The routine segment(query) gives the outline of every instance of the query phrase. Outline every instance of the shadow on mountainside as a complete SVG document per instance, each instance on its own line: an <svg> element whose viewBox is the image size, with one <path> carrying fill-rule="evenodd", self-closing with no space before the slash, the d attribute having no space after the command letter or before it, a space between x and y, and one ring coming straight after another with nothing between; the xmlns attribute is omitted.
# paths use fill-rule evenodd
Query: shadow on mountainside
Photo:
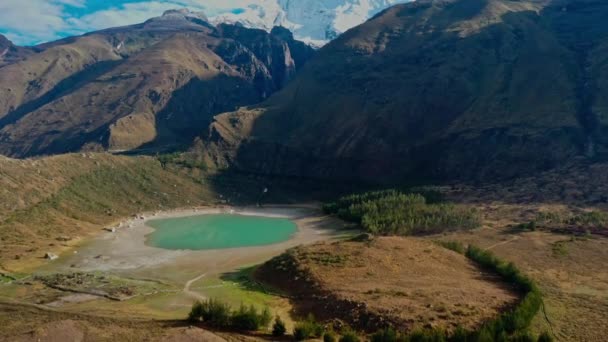
<svg viewBox="0 0 608 342"><path fill-rule="evenodd" d="M570 2L555 1L537 11L524 8L520 11L501 13L496 1L458 1L436 6L427 1L395 6L369 22L346 33L322 49L291 84L262 105L234 113L218 124L225 128L234 122L218 141L217 134L208 138L216 154L211 158L228 159L231 171L273 178L321 180L327 182L396 184L463 181L476 183L493 182L527 176L559 167L581 157L600 162L607 157L606 119L602 118L604 77L601 60L608 36L608 26L602 18L608 15L608 5L600 1ZM239 127L251 127L251 134L239 134ZM238 141L227 144L221 138L235 136ZM512 5L532 6L533 2ZM248 115L257 110L263 114Z"/></svg>

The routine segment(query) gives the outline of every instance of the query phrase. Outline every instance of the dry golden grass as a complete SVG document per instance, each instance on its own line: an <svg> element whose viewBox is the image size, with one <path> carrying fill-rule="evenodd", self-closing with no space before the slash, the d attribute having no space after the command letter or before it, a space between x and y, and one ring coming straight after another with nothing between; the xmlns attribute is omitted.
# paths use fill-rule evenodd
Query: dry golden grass
<svg viewBox="0 0 608 342"><path fill-rule="evenodd" d="M479 230L466 233L461 232L448 234L439 238L449 241L457 241L473 244L490 250L500 258L515 263L517 267L534 279L541 289L544 299L544 310L538 315L533 323L532 330L536 332L550 331L561 341L602 341L608 332L608 240L599 236L591 237L575 237L542 231L530 232L516 232L504 223L510 221L509 216L505 216L494 222ZM495 210L504 213L509 212L524 216L530 211L529 207L521 206L518 212L514 205L508 205L506 210L501 211L500 205L495 205Z"/></svg>
<svg viewBox="0 0 608 342"><path fill-rule="evenodd" d="M105 154L74 154L31 160L15 160L4 158L0 159L0 235L3 248L0 252L0 268L17 270L39 264L46 252L58 253L77 243L83 238L96 233L104 227L139 212L205 204L213 200L212 192L202 182L179 169L165 170L156 159L148 157L124 157Z"/></svg>
<svg viewBox="0 0 608 342"><path fill-rule="evenodd" d="M287 259L276 259L262 268L259 274L264 279L302 300L296 300L302 311L310 310L323 319L340 318L360 328L373 331L381 326L380 322L391 322L400 330L436 327L450 331L459 326L474 328L497 315L499 311L514 304L519 298L494 275L483 272L464 256L427 241L412 238L382 237L369 242L357 242L351 241L316 245L299 248L290 252Z"/></svg>
<svg viewBox="0 0 608 342"><path fill-rule="evenodd" d="M0 341L25 341L45 341L52 342L75 341L206 341L212 342L254 340L256 339L238 335L221 333L218 335L198 328L188 327L185 323L174 321L161 321L129 319L124 317L118 318L101 317L84 314L63 313L32 305L10 305L0 303L0 323L3 327L0 331Z"/></svg>

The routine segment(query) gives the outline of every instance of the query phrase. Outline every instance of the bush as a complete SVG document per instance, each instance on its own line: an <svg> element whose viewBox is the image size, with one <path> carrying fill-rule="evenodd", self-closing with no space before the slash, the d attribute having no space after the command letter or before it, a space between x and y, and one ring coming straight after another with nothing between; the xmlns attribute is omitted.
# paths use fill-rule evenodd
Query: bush
<svg viewBox="0 0 608 342"><path fill-rule="evenodd" d="M523 293L524 297L520 303L511 311L502 314L500 318L495 321L491 324L485 324L484 329L490 331L495 338L505 332L517 336L521 340L527 339L520 333L526 330L534 317L538 312L542 304L542 297L540 291L532 281L532 280L521 274L514 264L502 262L491 253L470 245L466 251L466 256L478 263L483 267L497 273L504 279L517 287L519 291Z"/></svg>
<svg viewBox="0 0 608 342"><path fill-rule="evenodd" d="M345 220L358 223L368 232L379 235L398 235L429 234L441 232L446 230L469 229L478 227L481 221L479 215L475 210L449 204L430 204L422 194L407 194L392 190L387 190L347 196L339 199L337 202L324 205L324 212L334 214Z"/></svg>
<svg viewBox="0 0 608 342"><path fill-rule="evenodd" d="M442 342L447 341L446 336L444 331L439 329L433 329L429 330L419 330L411 333L407 340L411 342Z"/></svg>
<svg viewBox="0 0 608 342"><path fill-rule="evenodd" d="M266 328L269 326L272 320L272 315L268 307L265 307L261 314L259 318L259 323L260 327L265 329Z"/></svg>
<svg viewBox="0 0 608 342"><path fill-rule="evenodd" d="M336 342L336 337L334 333L332 332L326 332L323 336L323 341L326 342Z"/></svg>
<svg viewBox="0 0 608 342"><path fill-rule="evenodd" d="M392 328L386 328L388 329L381 330L372 335L371 342L397 342L399 337L397 332Z"/></svg>
<svg viewBox="0 0 608 342"><path fill-rule="evenodd" d="M210 299L202 302L199 301L194 304L188 318L191 321L201 321L211 326L219 328L224 328L229 327L231 320L231 308L226 304L214 299Z"/></svg>
<svg viewBox="0 0 608 342"><path fill-rule="evenodd" d="M199 301L194 304L188 316L188 320L192 322L202 322L210 326L218 328L226 328L243 331L254 331L267 327L271 320L270 311L266 307L260 314L254 306L247 307L242 304L237 311L232 311L229 305L215 299L210 299L203 301Z"/></svg>
<svg viewBox="0 0 608 342"><path fill-rule="evenodd" d="M464 245L458 242L452 241L437 241L438 244L445 248L456 252L460 254L465 254L466 250L466 249Z"/></svg>
<svg viewBox="0 0 608 342"><path fill-rule="evenodd" d="M306 320L297 324L294 329L294 338L298 341L304 340L313 337L320 337L324 334L324 329L322 325L321 325L315 321L314 316L309 315Z"/></svg>
<svg viewBox="0 0 608 342"><path fill-rule="evenodd" d="M339 340L339 342L358 342L360 341L359 337L355 333L351 331L348 331L344 333Z"/></svg>
<svg viewBox="0 0 608 342"><path fill-rule="evenodd" d="M547 332L545 330L538 338L538 342L552 342L554 340L552 336Z"/></svg>
<svg viewBox="0 0 608 342"><path fill-rule="evenodd" d="M306 326L300 325L296 325L293 332L294 338L297 341L302 341L310 338L311 336L311 332Z"/></svg>
<svg viewBox="0 0 608 342"><path fill-rule="evenodd" d="M278 337L285 335L286 331L285 323L281 320L279 316L277 316L273 325L272 334L273 336Z"/></svg>
<svg viewBox="0 0 608 342"><path fill-rule="evenodd" d="M232 313L231 320L231 325L233 329L244 331L255 331L259 329L261 325L261 316L253 306L247 307L241 305L238 310Z"/></svg>

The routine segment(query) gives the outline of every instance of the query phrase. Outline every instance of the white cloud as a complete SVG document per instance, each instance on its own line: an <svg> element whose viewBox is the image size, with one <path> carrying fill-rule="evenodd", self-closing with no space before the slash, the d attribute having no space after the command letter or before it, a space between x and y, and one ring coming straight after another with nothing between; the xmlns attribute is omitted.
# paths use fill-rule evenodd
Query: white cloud
<svg viewBox="0 0 608 342"><path fill-rule="evenodd" d="M66 29L68 24L62 19L65 1L76 3L80 1L68 0L63 0L64 2L41 0L2 0L0 3L0 21L3 31L8 32L7 36L11 37L17 44L32 40L45 41L57 38L57 33Z"/></svg>
<svg viewBox="0 0 608 342"><path fill-rule="evenodd" d="M56 3L74 7L78 7L83 8L85 7L86 0L55 0L54 2Z"/></svg>
<svg viewBox="0 0 608 342"><path fill-rule="evenodd" d="M168 2L152 1L150 2L129 3L120 6L99 11L77 18L69 18L67 21L72 27L80 33L112 27L124 26L143 22L153 17L160 16L165 10L174 9L178 7L184 7L182 2Z"/></svg>
<svg viewBox="0 0 608 342"><path fill-rule="evenodd" d="M131 0L127 4L117 0L0 0L0 31L16 43L21 45L44 42L68 35L75 35L105 28L135 24L160 15L168 9L183 8L205 12L209 17L218 21L239 21L249 26L269 29L278 24L285 26L293 30L297 38L321 44L327 40L327 32L332 29L339 33L362 22L373 12L395 3L409 0ZM87 2L102 1L106 8L94 12L87 10ZM237 13L230 13L236 9L242 9Z"/></svg>

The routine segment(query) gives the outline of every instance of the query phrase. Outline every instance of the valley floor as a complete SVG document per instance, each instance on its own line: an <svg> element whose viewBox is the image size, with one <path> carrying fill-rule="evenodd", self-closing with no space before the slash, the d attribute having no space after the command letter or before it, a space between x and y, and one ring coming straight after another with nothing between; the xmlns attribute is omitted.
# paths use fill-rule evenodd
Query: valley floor
<svg viewBox="0 0 608 342"><path fill-rule="evenodd" d="M58 260L50 261L30 274L17 276L18 280L0 284L0 298L5 314L13 310L26 316L30 313L51 318L56 311L62 313L56 317L75 315L76 319L83 313L90 313L100 317L123 317L128 321L133 319L144 320L153 325L153 319L164 320L158 326L167 325L166 320L184 320L194 301L209 298L220 298L234 306L252 304L261 308L268 305L275 314L280 314L287 322L289 328L293 326L290 316L291 305L287 299L272 293L268 293L250 281L249 274L255 266L294 246L339 238L349 233L340 221L324 215L314 206L269 206L262 208L243 208L221 207L178 210L141 215L119 224L115 232L105 231L89 241L84 242L78 248L65 250ZM298 231L289 241L267 246L198 251L173 251L147 246L145 242L146 237L153 229L145 225L148 219L168 218L218 213L235 212L241 214L288 218L297 224ZM29 331L29 318L0 329L0 339L36 333ZM97 321L94 317L88 317L87 322L75 325L92 332L90 325ZM137 333L128 329L122 331L117 328L117 334ZM188 334L176 329L177 334ZM61 321L56 324L74 324ZM51 324L48 329L56 328Z"/></svg>

